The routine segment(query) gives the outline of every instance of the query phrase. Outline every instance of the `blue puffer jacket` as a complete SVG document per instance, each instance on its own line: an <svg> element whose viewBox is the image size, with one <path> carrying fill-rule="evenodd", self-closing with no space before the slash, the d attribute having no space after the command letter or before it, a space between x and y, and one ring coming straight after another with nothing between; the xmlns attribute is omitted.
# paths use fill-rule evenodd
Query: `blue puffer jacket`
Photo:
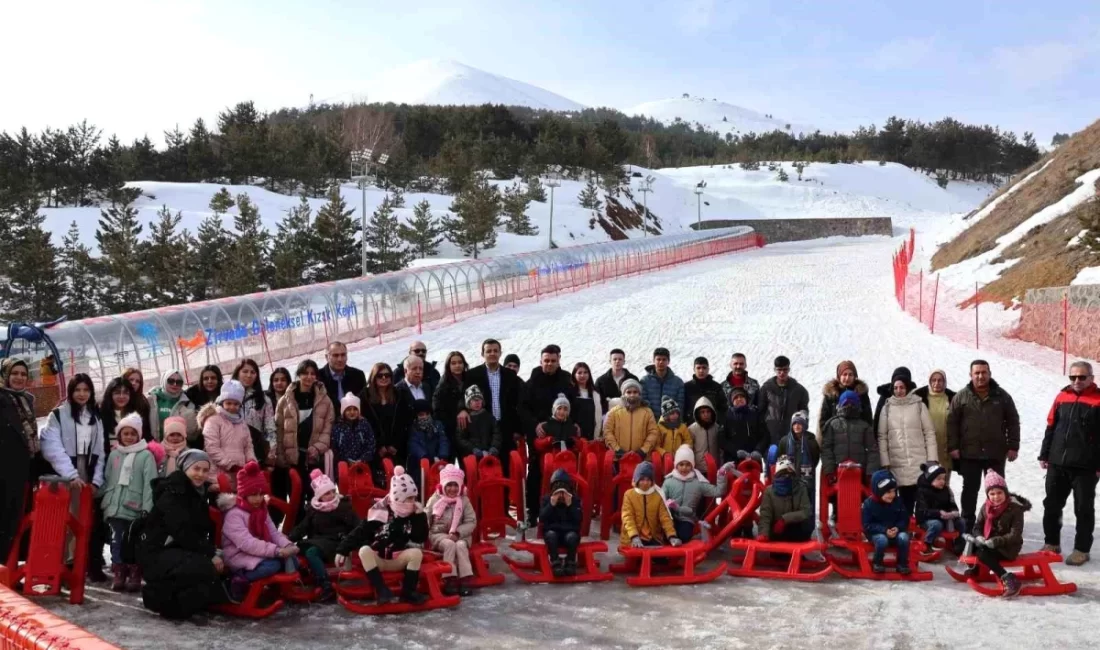
<svg viewBox="0 0 1100 650"><path fill-rule="evenodd" d="M657 376L655 366L651 365L646 367L646 374L641 380L642 398L650 407L654 414L655 419L660 420L661 416L661 403L664 396L671 397L683 409L685 405L685 384L669 367L663 380Z"/></svg>
<svg viewBox="0 0 1100 650"><path fill-rule="evenodd" d="M865 500L862 507L862 520L864 533L869 538L875 535L884 535L889 528L897 528L901 533L908 530L910 515L898 494L891 504L881 500L881 496L890 489L896 490L897 483L892 474L887 470L878 470L872 477L871 485L873 496Z"/></svg>

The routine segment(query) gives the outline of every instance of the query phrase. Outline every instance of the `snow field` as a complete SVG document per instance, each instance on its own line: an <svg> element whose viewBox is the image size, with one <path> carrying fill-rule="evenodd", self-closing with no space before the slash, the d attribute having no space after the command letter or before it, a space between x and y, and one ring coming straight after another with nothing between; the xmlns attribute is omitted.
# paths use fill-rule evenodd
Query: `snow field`
<svg viewBox="0 0 1100 650"><path fill-rule="evenodd" d="M577 586L527 586L510 577L503 587L483 590L454 609L404 617L360 618L336 606L288 607L268 621L250 622L213 617L205 627L181 627L138 610L136 597L91 591L94 601L81 607L49 603L52 609L110 640L130 648L155 647L171 637L173 647L209 650L255 644L295 646L304 642L315 648L540 648L549 644L605 648L760 648L799 647L888 648L976 648L1013 638L1015 648L1086 647L1092 634L1087 622L1100 616L1100 571L1095 563L1083 568L1055 567L1059 576L1080 586L1076 596L1009 600L988 599L951 580L937 564L933 583L877 583L830 578L818 585L724 578L703 586L630 589L623 581ZM461 351L476 364L480 340L491 336L502 340L504 352L520 354L526 376L544 345L557 342L563 349L563 367L584 359L601 374L612 346L625 349L629 368L639 374L657 345L671 349L673 370L686 380L694 356L708 356L714 375L721 377L734 350L748 354L750 373L762 381L770 376L771 360L780 353L792 358L792 373L812 394L811 421L815 423L823 383L834 377L837 361L853 359L869 386L885 383L894 367L907 364L919 384L935 368L945 369L951 388L963 386L973 351L931 334L894 304L890 259L901 239L881 237L782 244L712 259L476 317L424 334L431 360L442 360L450 349ZM998 382L1014 396L1022 416L1021 459L1007 467L1008 485L1034 502L1025 527L1025 550L1039 549L1044 477L1036 461L1048 407L1065 380L1058 375L983 351ZM377 361L398 362L414 336L371 347L352 346L350 363L364 369ZM1072 545L1072 508L1066 507L1063 547Z"/></svg>

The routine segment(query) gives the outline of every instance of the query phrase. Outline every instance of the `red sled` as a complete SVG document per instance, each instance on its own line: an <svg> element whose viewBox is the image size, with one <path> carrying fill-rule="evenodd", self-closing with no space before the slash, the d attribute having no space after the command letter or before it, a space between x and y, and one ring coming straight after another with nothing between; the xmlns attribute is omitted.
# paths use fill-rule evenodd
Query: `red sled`
<svg viewBox="0 0 1100 650"><path fill-rule="evenodd" d="M734 538L730 544L736 556L740 556L740 563L736 557L731 564L730 575L740 577L815 582L823 580L834 570L829 561L813 561L806 558L807 554L813 552L824 553L825 545L816 541L796 542L783 542L761 541L739 538ZM789 556L786 562L773 559L773 555Z"/></svg>
<svg viewBox="0 0 1100 650"><path fill-rule="evenodd" d="M458 596L447 596L442 592L443 576L452 570L449 564L435 559L427 553L420 568L418 590L429 597L422 606L399 602L382 604L357 601L374 598L374 591L359 563L358 557L354 555L355 569L340 572L338 581L333 585L338 597L338 602L349 611L357 614L370 615L403 614L421 612L457 606L462 599ZM404 571L391 571L382 573L385 583L395 594L400 591L404 576Z"/></svg>
<svg viewBox="0 0 1100 650"><path fill-rule="evenodd" d="M594 495L600 495L604 494L606 487L605 483L608 479L604 474L604 466L603 459L607 452L606 444L601 440L589 441L586 447L586 458L591 457L595 459L595 473L590 479L590 487ZM589 505L593 518L599 518L604 500L596 498Z"/></svg>
<svg viewBox="0 0 1100 650"><path fill-rule="evenodd" d="M617 530L621 523L621 513L616 504L620 506L626 491L633 487L633 472L641 460L637 454L627 453L618 462L618 473L614 472L615 458L615 452L609 449L604 456L602 475L604 479L602 498L600 525L600 539L605 541L609 540L612 529Z"/></svg>
<svg viewBox="0 0 1100 650"><path fill-rule="evenodd" d="M351 499L353 509L360 518L365 518L370 508L376 500L384 498L388 492L386 486L378 487L374 485L372 470L369 464L361 462L348 463L342 460L338 465L338 487L342 497ZM393 463L388 459L383 459L387 480L392 477L393 469Z"/></svg>
<svg viewBox="0 0 1100 650"><path fill-rule="evenodd" d="M1023 585L1019 595L1046 596L1071 594L1077 591L1077 585L1073 583L1060 583L1051 569L1051 563L1063 561L1062 555L1050 553L1038 552L1018 556L1015 560L1001 562L1004 568L1020 568L1024 570L1013 573ZM1003 587L989 568L980 564L975 556L963 556L958 560L971 566L978 565L978 575L969 577L949 566L945 567L949 575L957 581L966 583L974 590L981 594L992 597L1002 596ZM995 583L994 587L986 587L985 583Z"/></svg>
<svg viewBox="0 0 1100 650"><path fill-rule="evenodd" d="M446 460L441 460L433 464L427 459L420 459L421 480L420 491L420 498L421 502L426 504L431 495L435 493L439 485L441 471L451 463Z"/></svg>
<svg viewBox="0 0 1100 650"><path fill-rule="evenodd" d="M511 478L505 477L500 459L486 455L477 463L477 488L471 500L475 507L478 519L477 532L480 538L486 540L504 538L509 528L515 529L519 522L510 514L508 496L519 492L514 472ZM517 452L512 452L518 461L519 456ZM523 513L521 509L516 512Z"/></svg>
<svg viewBox="0 0 1100 650"><path fill-rule="evenodd" d="M58 478L46 478L40 481L33 497L33 510L24 516L20 522L7 559L9 570L9 587L23 582L23 594L29 596L59 596L63 586L69 589L69 603L83 604L90 535L93 525L93 487L86 484L77 497L77 515L71 514L72 496L66 480ZM18 563L23 537L30 534L28 555L25 564ZM72 564L69 568L65 564L69 533L75 538Z"/></svg>
<svg viewBox="0 0 1100 650"><path fill-rule="evenodd" d="M736 532L746 526L751 527L762 498L764 487L757 473L745 472L733 482L726 497L713 508L699 525L708 531L704 537L704 543L708 553L716 549L734 536Z"/></svg>
<svg viewBox="0 0 1100 650"><path fill-rule="evenodd" d="M697 540L683 544L678 547L668 546L639 548L627 547L619 547L619 553L624 557L624 561L609 567L611 573L637 573L626 578L627 584L632 587L642 587L699 584L712 582L727 571L726 562L720 562L710 570L697 573L697 567L706 557L709 548L702 542ZM659 575L654 575L654 561L658 557L668 564L662 567L658 563Z"/></svg>

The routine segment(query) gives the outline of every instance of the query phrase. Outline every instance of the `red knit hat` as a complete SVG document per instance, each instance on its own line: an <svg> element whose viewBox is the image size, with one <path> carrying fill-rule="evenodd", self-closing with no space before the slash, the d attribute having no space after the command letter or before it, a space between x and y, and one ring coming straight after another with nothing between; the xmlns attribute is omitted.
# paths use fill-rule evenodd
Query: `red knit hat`
<svg viewBox="0 0 1100 650"><path fill-rule="evenodd" d="M239 497L245 498L249 496L265 494L268 490L266 477L257 462L253 461L249 461L237 474L237 493Z"/></svg>
<svg viewBox="0 0 1100 650"><path fill-rule="evenodd" d="M984 490L987 494L991 489L1001 489L1007 493L1007 485L1005 479L995 471L990 470L987 473L984 480Z"/></svg>

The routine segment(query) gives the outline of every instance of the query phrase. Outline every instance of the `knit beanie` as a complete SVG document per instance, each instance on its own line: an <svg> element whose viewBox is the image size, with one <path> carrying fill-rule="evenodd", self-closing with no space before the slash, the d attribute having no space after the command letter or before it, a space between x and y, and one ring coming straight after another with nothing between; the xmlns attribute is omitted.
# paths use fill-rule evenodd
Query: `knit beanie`
<svg viewBox="0 0 1100 650"><path fill-rule="evenodd" d="M674 468L682 462L690 462L694 468L695 462L695 455L692 447L685 444L682 445L676 450L674 458Z"/></svg>
<svg viewBox="0 0 1100 650"><path fill-rule="evenodd" d="M927 481L930 483L938 476L942 474L946 474L946 470L943 466L936 462L930 462L928 463L922 463L920 467Z"/></svg>
<svg viewBox="0 0 1100 650"><path fill-rule="evenodd" d="M311 487L315 497L320 497L328 493L337 489L336 486L328 476L320 469L315 469L310 473L311 483Z"/></svg>
<svg viewBox="0 0 1100 650"><path fill-rule="evenodd" d="M883 469L877 471L872 475L871 486L872 492L876 497L880 497L887 492L897 488L897 481L893 474L888 470Z"/></svg>
<svg viewBox="0 0 1100 650"><path fill-rule="evenodd" d="M351 393L347 393L340 401L341 410L340 412L342 417L345 411L349 408L361 409L361 403L358 397Z"/></svg>
<svg viewBox="0 0 1100 650"><path fill-rule="evenodd" d="M418 416L422 413L426 413L431 414L432 412L431 406L429 401L425 399L423 400L419 399L413 401L413 411L414 415Z"/></svg>
<svg viewBox="0 0 1100 650"><path fill-rule="evenodd" d="M185 471L198 462L205 462L212 466L213 464L209 456L205 451L196 449L186 449L177 456L177 468L181 471Z"/></svg>
<svg viewBox="0 0 1100 650"><path fill-rule="evenodd" d="M395 467L389 490L389 496L392 502L401 502L410 497L416 497L418 494L418 489L413 478L407 474L405 468L401 466Z"/></svg>
<svg viewBox="0 0 1100 650"><path fill-rule="evenodd" d="M223 384L221 391L215 401L219 405L228 400L242 403L245 395L245 390L243 386L239 381L231 379Z"/></svg>
<svg viewBox="0 0 1100 650"><path fill-rule="evenodd" d="M651 462L647 461L640 462L635 469L633 476L633 484L636 485L643 478L649 478L651 481L654 480L654 468Z"/></svg>
<svg viewBox="0 0 1100 650"><path fill-rule="evenodd" d="M892 384L899 380L903 381L909 386L913 386L911 371L905 367L897 367L891 375L891 384Z"/></svg>
<svg viewBox="0 0 1100 650"><path fill-rule="evenodd" d="M793 425L797 423L802 423L804 432L808 427L808 413L805 411L798 411L793 415L791 421L792 429L793 431Z"/></svg>
<svg viewBox="0 0 1100 650"><path fill-rule="evenodd" d="M563 490L572 494L573 488L573 481L567 470L563 468L558 468L552 475L550 486L550 493L553 494L558 491Z"/></svg>
<svg viewBox="0 0 1100 650"><path fill-rule="evenodd" d="M1006 492L1008 492L1007 484L1004 478L994 471L990 470L987 473L983 482L984 492L988 494L989 491L993 489L998 488Z"/></svg>
<svg viewBox="0 0 1100 650"><path fill-rule="evenodd" d="M267 481L259 464L255 461L249 461L242 469L237 472L237 493L239 497L246 498L253 495L261 495L267 493Z"/></svg>
<svg viewBox="0 0 1100 650"><path fill-rule="evenodd" d="M641 386L640 382L635 379L631 378L627 378L621 383L620 388L621 393L625 395L626 391L632 388L637 390L641 393Z"/></svg>
<svg viewBox="0 0 1100 650"><path fill-rule="evenodd" d="M860 406L860 397L855 391L849 390L845 390L841 395L837 406L842 408L846 407L857 408Z"/></svg>
<svg viewBox="0 0 1100 650"><path fill-rule="evenodd" d="M116 425L114 433L116 440L123 429L128 427L134 429L141 437L143 426L143 421L141 416L135 412L124 416Z"/></svg>
<svg viewBox="0 0 1100 650"><path fill-rule="evenodd" d="M858 378L858 371L853 361L845 360L838 364L836 371L836 378L839 380L842 374L846 370L850 370L854 376Z"/></svg>
<svg viewBox="0 0 1100 650"><path fill-rule="evenodd" d="M661 407L662 419L674 413L680 413L680 408L677 402L672 398L668 396L663 396L661 403Z"/></svg>
<svg viewBox="0 0 1100 650"><path fill-rule="evenodd" d="M566 409L567 416L570 413L571 407L569 400L564 394L559 393L552 406L551 417L555 416L558 408L563 407Z"/></svg>
<svg viewBox="0 0 1100 650"><path fill-rule="evenodd" d="M465 404L467 408L472 408L471 403L476 399L481 399L484 407L484 398L478 386L474 384L467 389L465 393Z"/></svg>
<svg viewBox="0 0 1100 650"><path fill-rule="evenodd" d="M440 485L445 486L451 483L457 483L461 487L463 486L465 476L463 470L454 464L448 464L440 471Z"/></svg>
<svg viewBox="0 0 1100 650"><path fill-rule="evenodd" d="M517 365L521 365L520 358L515 354L507 354L504 358L502 365L507 365L513 363Z"/></svg>
<svg viewBox="0 0 1100 650"><path fill-rule="evenodd" d="M796 471L793 463L788 456L785 455L780 457L776 463L775 470L775 474L777 475L781 473L790 473L792 474Z"/></svg>
<svg viewBox="0 0 1100 650"><path fill-rule="evenodd" d="M742 387L736 387L731 390L729 399L731 407L736 396L740 396L744 398L747 404L749 401L749 395L747 391Z"/></svg>
<svg viewBox="0 0 1100 650"><path fill-rule="evenodd" d="M163 427L163 437L165 438L171 433L178 433L186 438L187 430L187 423L186 419L180 416L172 416L165 419Z"/></svg>

